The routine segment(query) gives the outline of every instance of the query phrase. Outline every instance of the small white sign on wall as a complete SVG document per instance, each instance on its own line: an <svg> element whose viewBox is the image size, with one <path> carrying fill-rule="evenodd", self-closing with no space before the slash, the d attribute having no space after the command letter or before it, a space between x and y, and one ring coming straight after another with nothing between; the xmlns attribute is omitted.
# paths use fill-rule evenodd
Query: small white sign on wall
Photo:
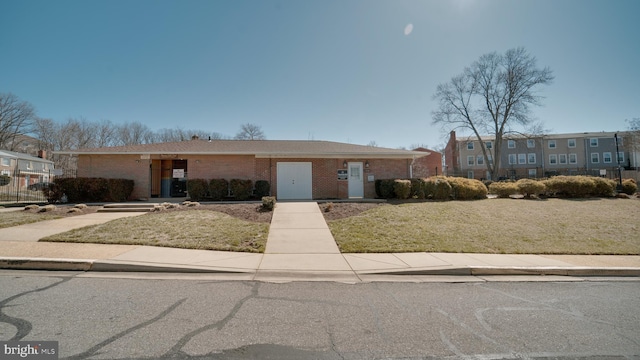
<svg viewBox="0 0 640 360"><path fill-rule="evenodd" d="M185 173L184 169L173 169L173 178L184 178Z"/></svg>
<svg viewBox="0 0 640 360"><path fill-rule="evenodd" d="M601 169L600 171L600 175L602 176L606 176L607 174L607 173L606 169Z"/></svg>
<svg viewBox="0 0 640 360"><path fill-rule="evenodd" d="M374 175L368 175L367 178L368 182L374 182Z"/></svg>

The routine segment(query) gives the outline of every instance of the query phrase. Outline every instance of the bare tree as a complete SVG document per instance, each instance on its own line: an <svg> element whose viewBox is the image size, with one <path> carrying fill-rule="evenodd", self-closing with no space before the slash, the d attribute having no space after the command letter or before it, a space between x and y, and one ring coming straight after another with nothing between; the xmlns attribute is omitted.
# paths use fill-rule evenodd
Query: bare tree
<svg viewBox="0 0 640 360"><path fill-rule="evenodd" d="M238 140L265 140L266 137L260 126L253 124L247 123L241 125L240 131L236 134L235 139Z"/></svg>
<svg viewBox="0 0 640 360"><path fill-rule="evenodd" d="M536 65L536 58L532 56L523 48L508 49L503 55L495 52L483 55L461 74L454 77L448 82L438 85L434 97L439 103L439 109L433 112L433 122L448 130L463 129L470 131L479 141L485 160L491 154L484 141L480 141L483 134L493 137L493 161L485 161L489 173L493 179L499 174L501 167L500 155L503 136L515 130L519 126L525 127L531 124L531 106L540 105L542 99L535 91L538 86L550 84L554 78L551 70L547 67L540 70Z"/></svg>
<svg viewBox="0 0 640 360"><path fill-rule="evenodd" d="M0 149L5 149L13 151L15 147L15 140L16 136L25 134L30 132L32 123L35 118L35 109L31 104L25 101L21 101L18 97L10 93L0 93Z"/></svg>
<svg viewBox="0 0 640 360"><path fill-rule="evenodd" d="M116 132L116 139L115 143L118 145L123 145L125 146L130 145L145 144L154 142L154 135L152 131L148 127L148 126L139 122L129 122L131 123L126 123L117 127Z"/></svg>

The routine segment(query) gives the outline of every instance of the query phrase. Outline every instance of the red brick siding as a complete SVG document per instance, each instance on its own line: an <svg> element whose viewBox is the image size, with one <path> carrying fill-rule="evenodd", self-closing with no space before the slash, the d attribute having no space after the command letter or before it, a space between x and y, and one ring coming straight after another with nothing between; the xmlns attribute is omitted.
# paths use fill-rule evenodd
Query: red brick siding
<svg viewBox="0 0 640 360"><path fill-rule="evenodd" d="M134 180L134 189L131 198L136 199L149 197L150 181L150 160L144 160L140 159L140 155L80 155L78 158L78 164L77 177L117 178Z"/></svg>

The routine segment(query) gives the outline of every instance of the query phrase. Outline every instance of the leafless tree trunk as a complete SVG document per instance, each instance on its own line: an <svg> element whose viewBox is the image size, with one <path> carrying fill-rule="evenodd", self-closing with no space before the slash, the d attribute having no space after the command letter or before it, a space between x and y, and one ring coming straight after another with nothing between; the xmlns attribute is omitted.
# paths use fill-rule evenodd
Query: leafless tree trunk
<svg viewBox="0 0 640 360"><path fill-rule="evenodd" d="M35 118L35 110L31 104L21 100L15 95L8 93L4 94L0 93L0 149L5 149L11 151L15 149L16 145L14 141L17 135L22 135L30 132L32 123Z"/></svg>
<svg viewBox="0 0 640 360"><path fill-rule="evenodd" d="M550 84L554 78L549 68L539 69L536 65L536 58L527 53L523 47L507 50L503 55L495 52L483 55L461 74L452 78L449 82L438 85L434 98L439 101L439 109L433 112L433 124L439 124L448 130L465 129L471 132L479 141L487 169L493 180L499 174L501 167L501 153L503 137L520 126L528 126L531 122L530 114L532 105L539 105L541 98L535 91L538 86ZM483 134L490 136L494 142L491 150L487 149L486 144L482 139ZM487 160L489 155L493 155L493 162Z"/></svg>

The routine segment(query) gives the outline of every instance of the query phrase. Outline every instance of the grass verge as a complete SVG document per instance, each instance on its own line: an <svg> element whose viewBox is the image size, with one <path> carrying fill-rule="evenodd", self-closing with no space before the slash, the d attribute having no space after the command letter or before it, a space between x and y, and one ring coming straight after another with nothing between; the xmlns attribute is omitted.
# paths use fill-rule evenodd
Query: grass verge
<svg viewBox="0 0 640 360"><path fill-rule="evenodd" d="M269 225L264 223L258 223L241 220L220 212L204 210L187 210L181 211L151 213L139 216L117 219L104 224L86 227L55 235L43 239L40 241L142 245L195 249L252 252L264 252Z"/></svg>
<svg viewBox="0 0 640 360"><path fill-rule="evenodd" d="M9 211L0 213L0 228L4 228L43 221L48 220L58 219L64 216L53 214L38 214L33 212L29 212L22 210L18 211Z"/></svg>
<svg viewBox="0 0 640 360"><path fill-rule="evenodd" d="M479 201L426 202L410 204L381 206L353 217L327 222L342 252L350 253L367 252L423 252L508 253L549 254L640 254L640 201L634 199L536 200L491 199Z"/></svg>

